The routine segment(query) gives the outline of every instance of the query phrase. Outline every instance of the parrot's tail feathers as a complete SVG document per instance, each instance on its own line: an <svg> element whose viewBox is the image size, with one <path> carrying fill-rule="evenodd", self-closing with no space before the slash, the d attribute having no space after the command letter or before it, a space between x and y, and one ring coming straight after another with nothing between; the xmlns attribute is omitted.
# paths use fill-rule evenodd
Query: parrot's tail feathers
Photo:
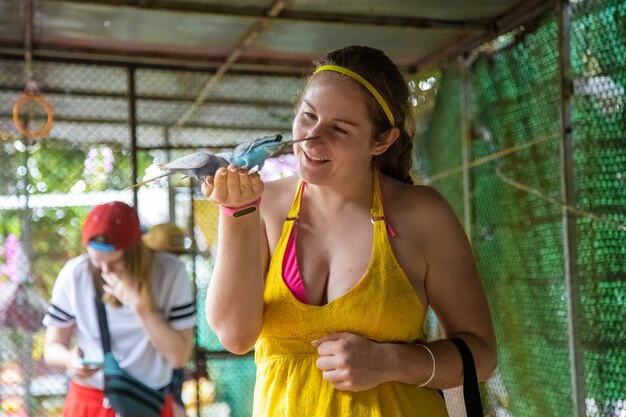
<svg viewBox="0 0 626 417"><path fill-rule="evenodd" d="M129 190L141 187L141 186L145 185L150 182L152 181L148 180L145 180L147 181L142 181L138 183L132 185L123 189L124 190Z"/></svg>
<svg viewBox="0 0 626 417"><path fill-rule="evenodd" d="M169 171L154 177L152 177L137 183L131 186L126 188L126 190L131 189L138 188L149 183L154 181L160 178L162 178L172 173L170 172Z"/></svg>

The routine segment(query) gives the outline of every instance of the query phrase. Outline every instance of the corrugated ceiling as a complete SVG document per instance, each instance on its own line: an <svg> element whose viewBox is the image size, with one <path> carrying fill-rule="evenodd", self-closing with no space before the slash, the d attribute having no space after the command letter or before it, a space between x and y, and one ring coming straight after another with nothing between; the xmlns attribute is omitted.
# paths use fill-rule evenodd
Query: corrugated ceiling
<svg viewBox="0 0 626 417"><path fill-rule="evenodd" d="M30 72L55 109L55 123L50 134L56 141L133 143L142 148L169 147L232 146L246 139L290 130L294 97L311 60L331 49L351 44L363 44L383 49L405 72L410 73L425 65L453 57L555 6L555 0L449 0L427 1L391 0L232 0L214 1L192 0L0 0L0 132L16 132L11 119L12 105L23 91Z"/></svg>
<svg viewBox="0 0 626 417"><path fill-rule="evenodd" d="M520 20L551 6L555 1L535 0L449 0L427 1L403 0L227 0L223 1L179 0L162 1L138 0L0 0L0 54L20 55L26 49L33 51L34 57L54 57L195 67L215 68L228 64L228 70L260 72L300 72L311 60L328 50L350 44L365 44L383 49L400 65L409 69L451 56L516 24ZM32 8L32 19L24 7L30 4Z"/></svg>

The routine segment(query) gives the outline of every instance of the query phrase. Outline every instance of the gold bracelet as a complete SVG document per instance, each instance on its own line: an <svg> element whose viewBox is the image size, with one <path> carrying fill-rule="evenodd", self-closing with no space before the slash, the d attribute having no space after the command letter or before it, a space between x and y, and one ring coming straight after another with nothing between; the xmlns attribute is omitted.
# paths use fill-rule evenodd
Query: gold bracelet
<svg viewBox="0 0 626 417"><path fill-rule="evenodd" d="M432 372L429 378L423 383L417 386L419 387L423 387L430 383L433 379L435 377L436 369L436 364L434 355L430 348L423 344L419 344L416 346L419 346L425 349L429 354L432 360L432 365L433 367Z"/></svg>

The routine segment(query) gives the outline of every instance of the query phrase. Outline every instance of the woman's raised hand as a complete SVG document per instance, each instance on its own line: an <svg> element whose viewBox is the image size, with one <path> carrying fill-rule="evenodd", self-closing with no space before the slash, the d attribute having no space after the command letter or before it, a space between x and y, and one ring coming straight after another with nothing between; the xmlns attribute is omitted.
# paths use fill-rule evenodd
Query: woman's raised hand
<svg viewBox="0 0 626 417"><path fill-rule="evenodd" d="M265 186L257 172L250 174L246 168L239 168L234 163L225 168L219 168L214 177L207 177L201 186L203 193L208 200L220 205L231 207L239 207L250 203L258 199L261 195Z"/></svg>

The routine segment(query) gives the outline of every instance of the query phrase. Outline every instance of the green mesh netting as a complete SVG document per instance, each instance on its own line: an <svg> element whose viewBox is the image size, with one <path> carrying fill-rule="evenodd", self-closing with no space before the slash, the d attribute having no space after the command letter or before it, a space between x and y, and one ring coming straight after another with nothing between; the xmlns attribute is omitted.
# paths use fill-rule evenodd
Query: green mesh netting
<svg viewBox="0 0 626 417"><path fill-rule="evenodd" d="M588 218L579 218L576 225L578 251L576 264L580 275L581 287L581 331L584 348L584 369L587 394L588 414L595 416L617 416L626 414L626 233L609 220L625 222L626 214L626 117L624 110L626 79L626 1L580 1L573 6L571 51L575 93L572 108L576 198L578 207L603 217L607 221L598 221Z"/></svg>
<svg viewBox="0 0 626 417"><path fill-rule="evenodd" d="M507 45L492 44L482 48L468 68L469 82L463 87L456 61L443 68L435 109L420 120L428 127L417 134L418 175L449 198L460 218L463 211L461 121L460 107L461 97L467 97L471 105L466 123L471 129L469 202L472 215L472 241L494 319L499 347L499 367L495 376L483 387L486 412L490 415L529 416L565 416L574 414L570 358L561 181L563 177L560 159L561 133L561 101L557 15L551 14L508 35ZM571 253L579 286L580 317L572 317L582 336L576 348L583 351L582 382L587 416L626 416L626 232L623 228L626 217L626 129L624 113L624 87L626 83L626 1L578 1L572 5L570 37L573 96L571 104L573 162L574 206L568 208L576 214L575 250Z"/></svg>
<svg viewBox="0 0 626 417"><path fill-rule="evenodd" d="M473 117L472 157L477 158L543 138L553 138L535 146L515 152L480 166L472 171L473 205L475 226L474 247L494 315L499 344L501 377L510 398L509 407L515 416L568 415L571 408L571 402L563 261L561 208L536 196L510 186L502 180L502 176L556 197L560 194L559 131L559 96L558 59L556 51L557 29L555 21L550 16L520 41L492 55L481 55L472 67ZM552 389L547 393L545 381L551 381Z"/></svg>

